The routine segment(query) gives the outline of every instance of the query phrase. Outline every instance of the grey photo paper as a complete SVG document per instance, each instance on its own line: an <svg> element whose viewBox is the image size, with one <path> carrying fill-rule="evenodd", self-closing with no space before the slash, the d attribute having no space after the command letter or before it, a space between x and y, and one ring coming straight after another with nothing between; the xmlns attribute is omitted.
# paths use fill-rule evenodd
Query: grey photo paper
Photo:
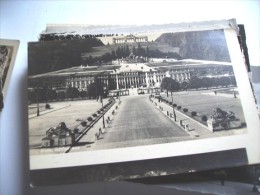
<svg viewBox="0 0 260 195"><path fill-rule="evenodd" d="M77 26L63 25L52 26L41 34L38 42L31 42L28 46L28 108L30 165L33 185L44 185L137 178L172 174L237 165L251 164L259 161L259 155L251 154L256 151L252 143L259 148L259 141L250 139L260 136L255 131L260 126L252 93L247 87L250 86L237 39L236 23L232 20L217 22L215 28L209 27L211 22L191 24L161 25L147 27L93 26ZM55 180L48 177L59 173L61 177ZM216 159L213 163L208 159L212 157Z"/></svg>

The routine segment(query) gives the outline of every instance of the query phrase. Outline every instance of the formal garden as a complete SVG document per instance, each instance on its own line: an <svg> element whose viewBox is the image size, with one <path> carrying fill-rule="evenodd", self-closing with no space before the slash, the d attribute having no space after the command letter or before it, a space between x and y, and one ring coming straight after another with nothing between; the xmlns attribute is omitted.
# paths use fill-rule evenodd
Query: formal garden
<svg viewBox="0 0 260 195"><path fill-rule="evenodd" d="M211 95L207 94L200 91L187 91L185 92L176 92L171 95L167 95L166 93L161 95L161 101L171 106L176 110L190 117L206 126L207 126L207 120L211 118L211 117L215 112L217 108L219 108L228 114L232 115L239 119L244 127L246 125L240 100L239 98L235 98L231 96L229 97L225 97L218 95L214 95L213 90Z"/></svg>

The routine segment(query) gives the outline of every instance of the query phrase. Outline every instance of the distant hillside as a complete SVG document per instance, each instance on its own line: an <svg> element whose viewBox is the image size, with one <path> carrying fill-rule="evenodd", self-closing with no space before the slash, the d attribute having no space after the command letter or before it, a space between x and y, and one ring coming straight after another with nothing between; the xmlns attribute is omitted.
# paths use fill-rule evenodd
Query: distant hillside
<svg viewBox="0 0 260 195"><path fill-rule="evenodd" d="M166 44L166 43L173 47L180 47L179 54L185 59L195 59L202 60L223 61L230 62L230 58L227 47L223 30L212 30L208 31L201 31L187 32L165 33L156 39L155 42Z"/></svg>
<svg viewBox="0 0 260 195"><path fill-rule="evenodd" d="M68 68L75 66L81 66L81 53L91 52L93 47L102 46L103 44L99 39L93 38L87 38L85 39L77 40L55 41L51 41L35 42L29 43L28 48L28 74L31 75L39 74L57 70Z"/></svg>

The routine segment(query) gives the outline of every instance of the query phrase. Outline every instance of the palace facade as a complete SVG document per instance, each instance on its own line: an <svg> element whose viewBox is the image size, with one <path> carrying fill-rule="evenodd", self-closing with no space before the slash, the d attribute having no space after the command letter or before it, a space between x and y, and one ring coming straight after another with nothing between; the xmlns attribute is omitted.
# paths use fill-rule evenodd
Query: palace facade
<svg viewBox="0 0 260 195"><path fill-rule="evenodd" d="M147 63L122 63L119 65L95 66L83 67L84 66L70 68L52 72L31 76L29 78L29 87L32 87L36 85L40 86L47 85L52 88L56 89L61 88L66 88L71 87L76 88L80 91L87 91L88 85L96 81L100 82L104 86L105 86L110 90L116 90L134 88L142 88L159 87L164 77L170 77L174 79L179 82L187 81L190 79L192 72L189 67L177 66L167 66L169 67L156 66L155 63L151 64Z"/></svg>
<svg viewBox="0 0 260 195"><path fill-rule="evenodd" d="M148 37L146 36L140 36L128 35L126 36L120 37L116 37L112 39L114 45L115 44L131 43L149 42L148 41Z"/></svg>
<svg viewBox="0 0 260 195"><path fill-rule="evenodd" d="M196 60L178 60L166 62L163 60L161 61L142 63L134 63L121 61L119 64L99 66L90 66L88 67L84 66L74 67L57 71L36 75L30 76L28 82L31 89L39 86L43 88L44 86L56 90L60 90L70 88L76 88L80 91L87 91L90 84L95 82L100 84L108 91L126 91L133 88L142 89L149 93L149 89L159 88L164 77L169 77L180 83L185 81L188 82L192 76L208 76L214 74L215 76L233 71L230 63L212 62L208 62Z"/></svg>

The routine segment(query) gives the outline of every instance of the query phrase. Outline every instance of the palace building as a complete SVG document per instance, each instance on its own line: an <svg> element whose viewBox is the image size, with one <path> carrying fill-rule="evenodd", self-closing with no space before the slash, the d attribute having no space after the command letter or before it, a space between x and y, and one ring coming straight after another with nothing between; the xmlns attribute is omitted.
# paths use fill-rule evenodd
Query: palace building
<svg viewBox="0 0 260 195"><path fill-rule="evenodd" d="M146 36L140 36L129 35L121 37L116 37L111 40L113 40L113 44L117 44L130 43L137 43L144 42L148 42L148 37Z"/></svg>
<svg viewBox="0 0 260 195"><path fill-rule="evenodd" d="M93 66L86 67L82 66L78 67L74 67L57 71L37 75L29 76L29 85L35 83L39 83L39 85L43 85L47 83L48 87L57 88L75 87L80 91L87 91L87 86L97 80L105 86L107 86L109 90L114 90L134 88L140 88L159 87L161 82L164 77L170 77L180 82L189 80L191 76L191 72L190 68L181 66L156 66L157 63L122 63L119 65Z"/></svg>
<svg viewBox="0 0 260 195"><path fill-rule="evenodd" d="M145 89L146 93L152 92L148 89L159 88L164 77L170 77L180 83L185 81L188 82L193 75L197 76L198 72L202 73L207 71L216 72L216 68L225 67L232 67L230 63L210 62L195 60L177 60L173 61L169 59L165 61L165 58L160 60L155 60L145 63L132 63L128 61L122 61L118 64L98 66L82 66L65 69L32 76L29 77L29 88L33 88L36 86L47 86L52 89L56 90L70 88L76 88L80 91L88 91L88 86L92 83L97 82L107 89L109 91L121 91L125 95L123 92L134 88L141 89Z"/></svg>

